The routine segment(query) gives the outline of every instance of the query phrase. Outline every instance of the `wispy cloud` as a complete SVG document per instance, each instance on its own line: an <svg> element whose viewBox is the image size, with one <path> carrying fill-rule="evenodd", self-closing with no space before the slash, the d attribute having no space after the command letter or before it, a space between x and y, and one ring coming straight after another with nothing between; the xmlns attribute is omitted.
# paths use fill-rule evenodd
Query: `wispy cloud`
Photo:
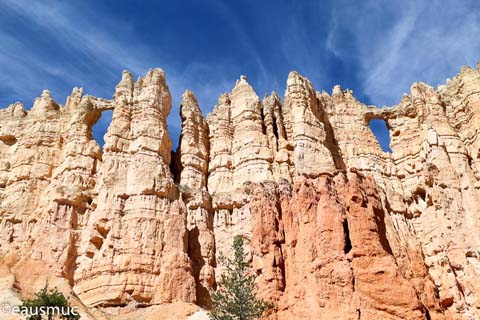
<svg viewBox="0 0 480 320"><path fill-rule="evenodd" d="M284 31L279 39L281 52L289 65L299 72L306 76L314 83L320 85L324 85L326 74L323 69L326 67L326 57L322 51L323 33L321 29L327 21L324 21L321 12L329 5L319 2L292 2L289 10L287 19L281 22L286 25Z"/></svg>
<svg viewBox="0 0 480 320"><path fill-rule="evenodd" d="M348 4L344 1L336 2L336 6L333 10L333 17L330 33L327 39L327 46L332 53L343 59L349 59L359 64L359 79L364 92L374 103L381 105L391 105L397 103L403 92L408 92L410 85L415 81L426 81L433 85L443 83L446 77L455 75L462 65L474 65L480 58L480 11L474 1L432 1L426 2L418 1L384 2L370 0L354 5ZM476 5L478 10L472 10Z"/></svg>
<svg viewBox="0 0 480 320"><path fill-rule="evenodd" d="M0 99L1 102L14 102L12 101L3 101L8 92L8 96L15 96L18 98L29 96L32 91L35 87L30 80L36 79L42 74L45 76L57 76L62 77L65 81L69 81L73 80L68 73L64 73L47 61L41 61L20 41L7 34L2 30L0 30L0 43L3 43L0 47L0 63L2 67L2 71L0 74L0 81L5 88L2 91L3 95ZM16 79L11 76L16 74Z"/></svg>
<svg viewBox="0 0 480 320"><path fill-rule="evenodd" d="M0 34L2 45L0 51L0 64L2 68L1 80L4 93L10 91L9 95L2 95L2 102L13 97L24 100L29 105L27 100L40 93L42 89L48 87L53 93L64 97L73 86L88 82L100 92L99 86L101 82L87 66L102 65L100 72L103 76L112 77L114 68L118 67L119 61L111 53L116 51L123 57L129 56L118 43L102 35L102 31L87 22L95 17L89 13L79 10L75 12L63 3L19 1L3 0L0 12L4 17L8 16L12 25L19 26L22 31L17 31L16 28L9 27L8 22L2 19L2 30ZM71 61L59 61L54 52L62 51ZM88 26L86 30L79 26ZM134 64L131 68L138 68Z"/></svg>
<svg viewBox="0 0 480 320"><path fill-rule="evenodd" d="M287 72L296 69L310 78L317 88L329 90L336 83L354 87L357 95L362 96L379 105L396 103L414 81L421 80L436 84L455 74L463 64L472 65L480 58L480 5L471 0L457 1L399 1L393 2L370 0L353 3L347 0L331 2L306 1L264 2L245 1L233 4L214 0L199 4L192 0L189 6L192 12L177 12L180 6L155 6L153 2L136 7L127 4L116 13L92 0L85 0L80 2L47 0L43 1L15 0L0 0L0 107L20 99L28 107L44 88L50 89L57 100L62 102L74 86L83 86L86 93L108 98L113 94L114 86L120 79L122 69L128 69L138 76L143 75L151 67L162 67L166 72L167 80L172 96L172 111L169 121L172 140L176 142L180 129L178 110L182 93L186 88L194 91L205 114L211 111L220 93L230 91L239 75L245 72L261 98L265 92L284 89Z"/></svg>
<svg viewBox="0 0 480 320"><path fill-rule="evenodd" d="M88 58L99 62L113 69L119 65L127 67L132 71L138 73L144 72L147 64L151 58L147 56L149 49L140 43L128 43L122 40L118 35L123 33L123 40L126 38L131 40L132 31L128 25L107 16L99 15L89 7L77 5L71 2L53 1L34 2L26 0L2 0L5 6L14 12L27 23L33 23L44 32L44 35L52 37L66 49L78 56L83 55Z"/></svg>
<svg viewBox="0 0 480 320"><path fill-rule="evenodd" d="M236 34L236 38L240 40L239 46L242 46L248 49L248 50L256 63L258 69L259 75L259 82L267 81L271 78L263 60L263 56L259 51L252 40L249 32L247 32L248 24L248 21L240 21L236 13L225 3L221 1L213 1L209 4L213 5L213 8L223 17L227 24L229 24ZM252 29L248 29L250 31Z"/></svg>
<svg viewBox="0 0 480 320"><path fill-rule="evenodd" d="M66 97L74 86L84 86L86 92L108 98L113 94L114 86L120 79L122 69L128 69L137 76L143 76L148 69L158 66L166 71L167 80L172 96L173 107L169 122L174 144L180 132L180 120L178 116L178 108L183 91L188 88L194 90L204 110L211 110L219 93L231 89L231 83L221 77L223 65L214 66L196 61L187 64L181 68L175 67L162 58L162 52L146 43L136 40L139 36L130 24L107 15L98 13L91 4L57 1L0 0L0 17L5 16L12 20L12 25L21 25L27 30L6 33L6 28L0 28L0 65L2 69L0 76L0 105L4 107L18 99L23 101L28 108L32 100L45 88L50 89L59 102ZM108 124L104 120L95 127L98 132L103 131ZM24 35L36 34L38 38L30 39ZM237 31L243 32L238 25L234 24ZM260 60L258 65L263 68ZM230 79L233 84L236 79Z"/></svg>
<svg viewBox="0 0 480 320"><path fill-rule="evenodd" d="M128 24L108 16L98 14L88 6L78 6L70 2L47 1L43 2L32 2L25 0L0 0L4 4L6 9L14 12L25 25L34 25L33 28L41 31L42 36L55 41L70 59L67 63L57 64L54 58L40 54L23 42L0 30L0 38L2 42L0 49L0 64L7 67L12 65L12 71L17 68L22 71L30 70L32 78L41 78L40 73L47 73L57 75L73 85L83 76L88 76L88 80L95 80L98 76L96 68L100 68L101 76L107 76L119 80L121 76L120 69L127 69L137 76L145 74L148 69L157 66L158 61L162 61L162 53L146 44L134 40L138 37ZM173 68L171 64L163 63L160 67L170 71L167 75L172 91L176 91L178 87L185 86L191 76ZM185 67L190 71L207 72L206 66L195 61ZM22 81L11 83L16 89L20 90L29 84ZM11 77L14 72L4 72L3 77ZM207 87L206 92L212 91L211 87ZM182 85L180 79L186 81Z"/></svg>

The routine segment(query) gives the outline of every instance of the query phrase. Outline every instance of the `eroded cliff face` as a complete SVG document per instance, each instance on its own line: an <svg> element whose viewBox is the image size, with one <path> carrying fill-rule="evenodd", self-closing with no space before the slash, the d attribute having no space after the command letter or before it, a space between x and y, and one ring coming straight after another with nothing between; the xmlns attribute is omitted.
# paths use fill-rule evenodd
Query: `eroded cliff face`
<svg viewBox="0 0 480 320"><path fill-rule="evenodd" d="M257 275L258 294L276 305L268 317L275 319L474 319L480 318L480 140L477 133L480 122L480 75L477 69L463 68L460 74L437 89L416 82L396 107L384 108L366 106L355 99L352 92L336 86L331 94L316 92L309 80L295 72L289 73L284 100L274 93L261 100L245 77L240 78L231 92L221 95L214 109L205 119L193 93L186 90L181 106L182 131L177 151L172 152L166 119L172 106L164 72L157 68L135 82L131 74L125 71L111 101L92 97L75 88L63 107L45 90L28 111L19 102L0 111L0 236L2 296L26 297L49 281L88 307L88 317L101 319L104 314L118 315L153 308L171 303L194 303L206 308L223 267L215 261L221 251L228 256L234 235L246 237L252 269ZM368 125L371 119L385 119L390 132L392 153L383 152ZM114 110L102 149L92 137L91 129L104 110Z"/></svg>

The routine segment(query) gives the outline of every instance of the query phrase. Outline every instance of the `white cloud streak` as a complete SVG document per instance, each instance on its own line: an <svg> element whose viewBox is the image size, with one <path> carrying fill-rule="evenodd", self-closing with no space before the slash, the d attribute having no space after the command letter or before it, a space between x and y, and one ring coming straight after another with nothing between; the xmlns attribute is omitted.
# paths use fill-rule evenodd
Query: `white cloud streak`
<svg viewBox="0 0 480 320"><path fill-rule="evenodd" d="M364 92L376 105L391 105L398 102L403 92L407 92L414 81L424 81L436 86L444 82L445 78L454 76L463 64L473 66L480 58L480 11L472 10L470 1L396 1L392 2L369 0L357 5L350 5L343 1L338 2L332 13L333 17L330 33L327 40L327 46L332 53L343 59L350 59L359 64L360 70L359 78Z"/></svg>
<svg viewBox="0 0 480 320"><path fill-rule="evenodd" d="M85 84L85 92L96 94L101 91L107 99L113 92L115 83L121 79L121 69L127 69L137 76L143 76L148 69L158 66L165 70L168 84L172 95L172 112L169 118L169 123L173 138L179 135L180 121L178 110L182 93L187 88L194 89L203 110L211 110L216 101L216 97L233 86L235 79L225 79L221 77L223 65L213 66L196 62L189 63L180 70L162 62L162 53L147 44L136 41L137 35L128 23L98 13L91 7L72 2L13 0L0 0L0 13L16 17L16 22L29 27L39 33L46 39L52 39L58 47L68 55L67 63L58 63L54 57L39 53L20 36L0 30L0 65L2 69L0 76L2 87L0 91L9 92L17 99L24 100L40 93L42 88L38 88L40 84L51 90L54 96L63 98L68 94L71 87ZM235 30L248 42L246 35L239 24L234 23ZM0 100L3 107L15 101ZM260 68L264 70L261 60L257 60ZM108 77L106 81L99 77ZM102 123L98 126L107 126ZM69 89L65 91L66 84Z"/></svg>
<svg viewBox="0 0 480 320"><path fill-rule="evenodd" d="M314 21L314 23L308 20L312 18L312 12L323 10L322 2L305 3L301 2L292 2L289 13L288 18L284 21L285 27L284 31L281 36L280 43L281 52L290 66L294 66L295 70L307 77L314 83L321 87L326 80L325 75L321 68L325 67L323 63L322 49L319 45L321 34L313 28L320 26L323 21Z"/></svg>
<svg viewBox="0 0 480 320"><path fill-rule="evenodd" d="M127 37L132 33L127 24L123 24L104 16L99 16L92 10L87 7L81 7L75 6L69 2L49 1L1 0L6 6L24 18L26 23L34 23L48 35L52 36L66 47L93 59L97 59L102 63L112 68L121 65L136 73L141 73L145 71L145 63L140 58L148 58L141 52L149 49L138 43L130 44L114 39L112 31L116 33L124 33ZM115 26L115 30L109 30L106 28Z"/></svg>
<svg viewBox="0 0 480 320"><path fill-rule="evenodd" d="M32 98L33 94L40 94L40 85L48 86L54 95L64 96L69 93L64 87L72 87L80 84L87 84L97 92L110 92L105 88L100 88L112 79L117 79L121 77L119 70L126 68L140 75L145 72L151 59L144 53L149 51L140 44L128 44L114 38L107 30L107 26L123 26L110 18L100 17L86 7L76 7L65 2L48 1L40 2L21 0L0 0L1 4L0 12L14 17L16 23L42 37L41 42L43 46L51 46L50 51L35 47L36 39L32 42L25 34L12 32L0 31L0 40L2 44L0 50L0 63L3 71L0 76L4 92L9 91L19 99ZM69 57L68 61L56 61L55 50L60 50ZM131 31L124 26L120 28L115 27L116 32L130 35ZM99 79L99 74L109 79Z"/></svg>
<svg viewBox="0 0 480 320"><path fill-rule="evenodd" d="M278 40L278 50L290 65L295 65L316 83L323 83L324 75L321 69L324 58L324 48L344 62L352 62L362 91L374 103L381 106L395 104L414 81L421 80L435 85L456 74L462 64L473 65L480 56L480 11L471 10L469 1L436 1L428 2L367 0L354 4L346 0L334 2L327 38L323 38L310 26L307 18L316 17L311 11L325 9L320 3L305 7L294 3L288 19L282 22L282 35ZM0 93L9 92L8 99L14 96L21 100L41 93L40 85L50 89L55 97L64 97L73 86L84 85L86 92L107 97L113 93L113 85L121 78L120 69L128 69L138 76L144 74L148 68L159 66L165 70L173 101L172 113L169 120L172 136L177 136L180 129L178 109L182 93L187 88L194 91L205 113L213 108L219 94L231 90L236 79L230 78L233 71L242 67L211 59L208 64L197 59L178 67L162 58L163 52L154 46L134 40L139 38L131 24L101 13L81 2L52 1L0 0L0 15L13 16L19 24L40 36L44 44L52 41L53 50L62 50L62 62L40 50L13 29L0 28ZM229 24L241 46L247 50L258 71L256 85L260 88L282 88L284 79L277 83L276 73L265 66L265 58L256 46L247 26L225 3L213 2L213 8ZM0 105L13 102L0 97ZM315 27L323 26L321 21L315 21Z"/></svg>

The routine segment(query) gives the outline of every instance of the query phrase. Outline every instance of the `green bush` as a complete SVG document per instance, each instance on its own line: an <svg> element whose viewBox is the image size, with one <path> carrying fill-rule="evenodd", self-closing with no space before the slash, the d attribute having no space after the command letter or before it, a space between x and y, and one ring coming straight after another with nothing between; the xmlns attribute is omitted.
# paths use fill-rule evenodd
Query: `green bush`
<svg viewBox="0 0 480 320"><path fill-rule="evenodd" d="M20 308L21 314L25 316L27 320L45 320L61 319L76 320L80 319L80 315L76 311L69 303L65 296L55 288L48 291L48 284L44 288L35 294L35 298L31 300L24 300Z"/></svg>

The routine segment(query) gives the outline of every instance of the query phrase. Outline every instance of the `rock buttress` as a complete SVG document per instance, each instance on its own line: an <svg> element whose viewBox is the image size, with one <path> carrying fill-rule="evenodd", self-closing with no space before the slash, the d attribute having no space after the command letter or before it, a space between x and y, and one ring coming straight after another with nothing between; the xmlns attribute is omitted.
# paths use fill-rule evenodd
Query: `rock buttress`
<svg viewBox="0 0 480 320"><path fill-rule="evenodd" d="M385 213L373 179L357 174L338 173L334 176L323 176L313 179L297 177L292 185L262 185L252 189L252 200L249 205L255 223L251 246L253 258L252 265L258 276L257 281L262 296L276 301L275 319L281 319L425 319L431 318L444 319L438 301L429 306L417 295L414 282L405 277L397 264L385 232ZM429 282L428 293L434 295L433 286Z"/></svg>
<svg viewBox="0 0 480 320"><path fill-rule="evenodd" d="M101 160L101 149L91 135L90 128L98 119L102 110L112 108L109 101L82 95L82 90L75 87L65 106L58 105L46 90L36 99L32 109L28 112L18 103L0 111L2 119L0 126L0 168L0 209L2 234L0 244L8 269L14 276L12 285L22 289L23 294L30 294L45 286L48 278L51 284L70 292L76 266L76 251L81 242L79 235L93 209L91 205L94 194L96 168Z"/></svg>
<svg viewBox="0 0 480 320"><path fill-rule="evenodd" d="M178 192L169 169L171 144L167 129L166 118L170 110L170 95L162 70L156 69L148 72L146 76L134 82L131 74L124 72L122 80L117 86L114 98L113 118L106 135L102 163L98 170L98 194L95 212L91 215L82 237L82 245L79 249L78 268L75 274L75 292L87 305L111 307L160 304L179 300L189 302L195 301L195 284L188 255L188 237L186 209L184 203L178 200Z"/></svg>

